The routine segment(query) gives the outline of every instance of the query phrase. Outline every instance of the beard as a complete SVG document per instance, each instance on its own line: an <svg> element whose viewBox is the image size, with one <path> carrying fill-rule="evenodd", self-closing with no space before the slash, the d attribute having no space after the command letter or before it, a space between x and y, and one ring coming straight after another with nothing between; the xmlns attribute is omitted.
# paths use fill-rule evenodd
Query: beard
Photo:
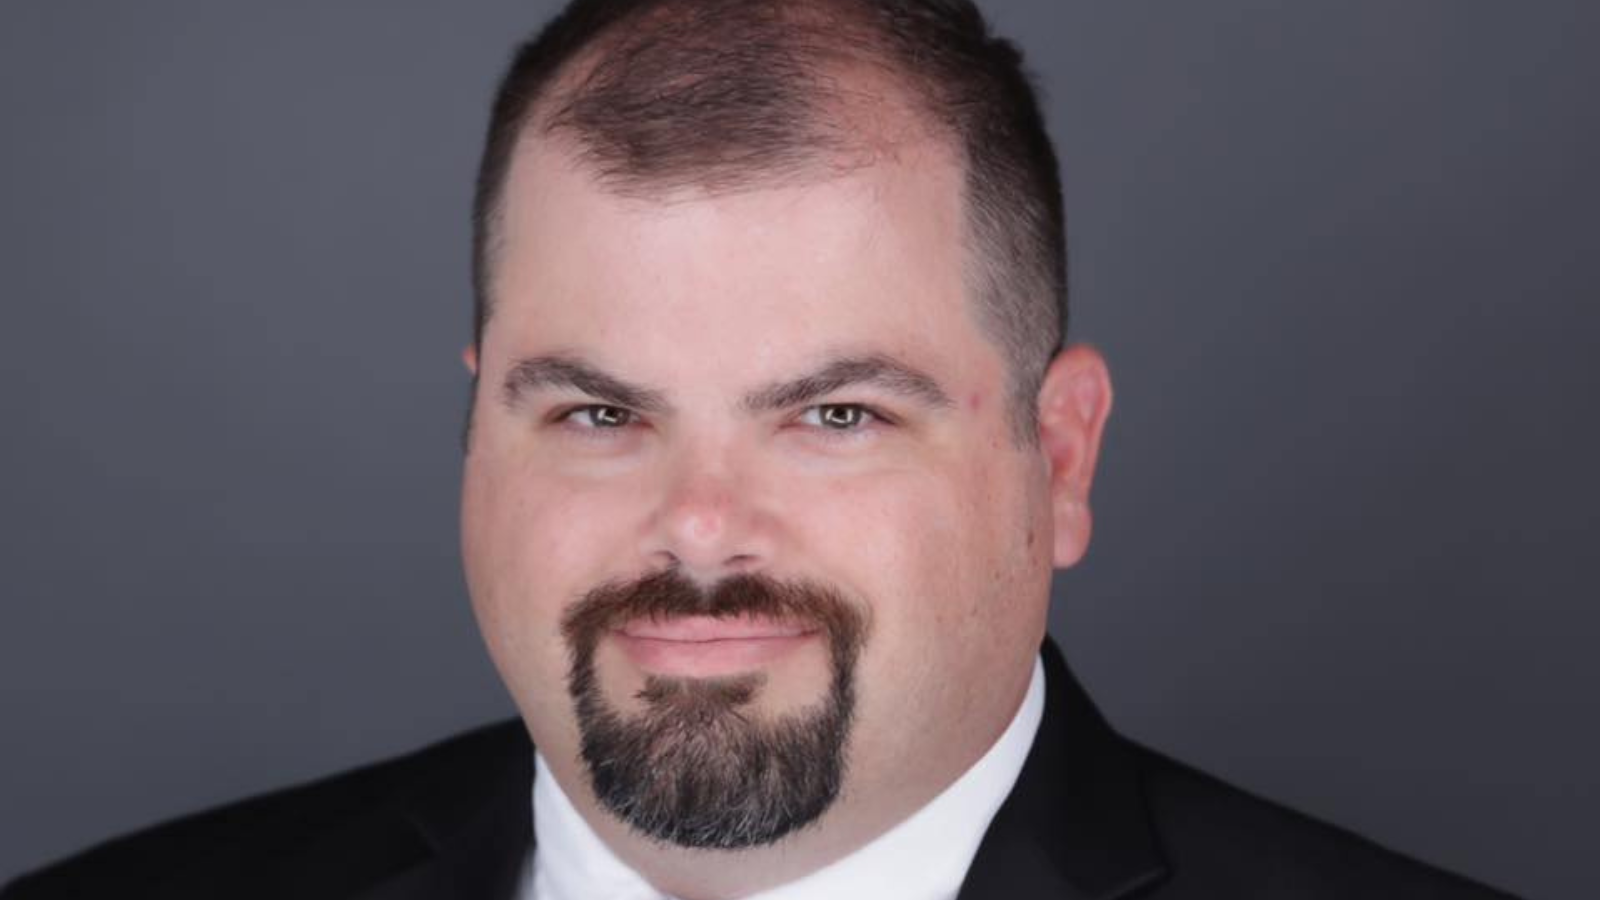
<svg viewBox="0 0 1600 900"><path fill-rule="evenodd" d="M568 685L581 738L580 752L596 797L605 808L643 835L689 849L737 849L769 844L819 818L839 795L855 701L854 670L867 625L864 616L835 592L810 583L786 583L755 574L734 575L705 591L673 568L631 582L606 585L590 592L564 615L562 626L570 654ZM723 618L754 615L814 627L827 642L830 684L819 704L765 721L748 709L766 683L761 673L713 678L650 676L636 696L643 709L626 715L607 701L597 681L594 657L599 641L609 631L640 618L660 620L689 615Z"/></svg>

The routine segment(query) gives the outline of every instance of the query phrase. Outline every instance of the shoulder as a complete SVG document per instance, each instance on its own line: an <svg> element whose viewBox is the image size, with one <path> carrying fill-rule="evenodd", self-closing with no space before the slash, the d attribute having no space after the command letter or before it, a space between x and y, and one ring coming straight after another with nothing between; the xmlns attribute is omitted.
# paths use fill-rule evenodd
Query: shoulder
<svg viewBox="0 0 1600 900"><path fill-rule="evenodd" d="M1212 776L1149 749L1128 744L1140 768L1148 806L1171 871L1166 892L1157 891L1155 896L1310 897L1397 896L1430 900L1505 900L1505 894L1387 849L1354 832L1331 825L1232 786Z"/></svg>
<svg viewBox="0 0 1600 900"><path fill-rule="evenodd" d="M326 871L330 864L357 866L396 862L424 851L425 838L409 819L410 804L443 780L459 787L477 774L494 771L527 744L519 719L470 730L415 752L187 816L112 839L22 877L0 890L2 900L98 895L102 891L131 896L190 896L181 886L247 885L252 874L283 871L287 865Z"/></svg>

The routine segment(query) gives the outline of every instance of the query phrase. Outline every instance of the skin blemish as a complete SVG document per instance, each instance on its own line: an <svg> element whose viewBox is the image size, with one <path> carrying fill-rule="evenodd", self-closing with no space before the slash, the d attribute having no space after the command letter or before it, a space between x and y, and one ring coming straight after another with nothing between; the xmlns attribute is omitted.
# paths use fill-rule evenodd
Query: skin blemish
<svg viewBox="0 0 1600 900"><path fill-rule="evenodd" d="M981 409L983 405L983 397L981 392L976 391L968 395L966 402L966 406L969 411L974 414L978 413Z"/></svg>

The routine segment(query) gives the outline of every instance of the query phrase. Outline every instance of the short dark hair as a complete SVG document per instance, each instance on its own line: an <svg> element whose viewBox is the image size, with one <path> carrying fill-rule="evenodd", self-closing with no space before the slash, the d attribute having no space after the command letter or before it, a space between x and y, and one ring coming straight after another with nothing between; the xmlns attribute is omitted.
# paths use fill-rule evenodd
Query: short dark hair
<svg viewBox="0 0 1600 900"><path fill-rule="evenodd" d="M525 132L567 139L604 185L623 194L645 194L692 186L716 193L816 175L818 163L861 149L872 141L844 115L860 91L848 78L859 71L887 82L917 118L955 149L964 168L964 198L972 251L967 274L983 328L1008 359L1013 422L1018 440L1029 444L1037 437L1036 396L1047 364L1065 340L1067 316L1063 205L1057 160L1019 49L994 34L971 0L576 0L517 51L497 90L476 184L473 215L474 342L480 345L492 307L490 291L505 184L514 154Z"/></svg>

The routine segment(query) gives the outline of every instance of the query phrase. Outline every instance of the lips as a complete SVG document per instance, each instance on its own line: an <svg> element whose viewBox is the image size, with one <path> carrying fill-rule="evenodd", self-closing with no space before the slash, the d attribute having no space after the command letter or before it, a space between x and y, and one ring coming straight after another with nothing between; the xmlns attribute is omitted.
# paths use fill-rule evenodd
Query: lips
<svg viewBox="0 0 1600 900"><path fill-rule="evenodd" d="M643 619L628 622L614 633L622 650L637 667L653 674L687 677L719 677L762 669L816 636L818 629L805 623L746 616L722 618L703 616L689 616L666 619Z"/></svg>
<svg viewBox="0 0 1600 900"><path fill-rule="evenodd" d="M756 640L798 637L815 629L800 623L779 621L764 617L744 616L731 617L685 616L666 619L645 619L628 622L618 631L625 636L638 639L676 642L699 643L729 640Z"/></svg>

